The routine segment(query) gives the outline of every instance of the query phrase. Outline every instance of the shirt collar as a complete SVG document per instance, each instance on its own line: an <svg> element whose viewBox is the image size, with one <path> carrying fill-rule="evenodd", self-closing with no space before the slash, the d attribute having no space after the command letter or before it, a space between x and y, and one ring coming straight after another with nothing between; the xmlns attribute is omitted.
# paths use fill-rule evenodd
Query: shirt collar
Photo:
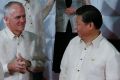
<svg viewBox="0 0 120 80"><path fill-rule="evenodd" d="M102 34L100 33L98 37L93 40L92 43L94 47L99 47L100 43L103 38Z"/></svg>
<svg viewBox="0 0 120 80"><path fill-rule="evenodd" d="M5 32L10 39L14 39L16 36L16 35L12 33L8 27L6 27L5 30ZM24 36L23 32L18 38L23 37Z"/></svg>
<svg viewBox="0 0 120 80"><path fill-rule="evenodd" d="M103 38L102 34L100 33L98 37L93 40L91 44L93 47L99 47L99 45L101 41ZM84 42L80 37L80 43Z"/></svg>
<svg viewBox="0 0 120 80"><path fill-rule="evenodd" d="M30 0L23 0L22 2L24 6L27 6L28 3L30 6L31 2Z"/></svg>

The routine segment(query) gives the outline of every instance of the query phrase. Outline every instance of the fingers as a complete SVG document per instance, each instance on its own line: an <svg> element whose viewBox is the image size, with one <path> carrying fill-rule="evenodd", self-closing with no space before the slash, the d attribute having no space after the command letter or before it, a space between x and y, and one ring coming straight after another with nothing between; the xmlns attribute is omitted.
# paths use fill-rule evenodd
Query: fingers
<svg viewBox="0 0 120 80"><path fill-rule="evenodd" d="M71 7L70 8L66 8L65 13L69 15L71 15L75 13L75 8Z"/></svg>
<svg viewBox="0 0 120 80"><path fill-rule="evenodd" d="M25 59L19 54L17 54L16 57L16 59L12 60L13 61L8 64L9 71L13 73L16 72L23 73L27 72L28 64L30 62Z"/></svg>
<svg viewBox="0 0 120 80"><path fill-rule="evenodd" d="M20 62L24 62L23 65L26 65L26 67L30 67L31 66L31 62L28 60L25 59L21 56L21 54L17 54L16 59L19 62L20 61ZM22 64L22 63L21 63Z"/></svg>
<svg viewBox="0 0 120 80"><path fill-rule="evenodd" d="M20 60L18 61L17 61L16 65L17 71L21 73L25 73L27 70L26 69L26 65L25 61L21 60Z"/></svg>
<svg viewBox="0 0 120 80"><path fill-rule="evenodd" d="M26 60L20 55L22 54L17 54L16 57L17 62L22 65L26 65Z"/></svg>
<svg viewBox="0 0 120 80"><path fill-rule="evenodd" d="M10 73L18 72L22 73L24 73L28 70L26 68L26 64L24 60L18 59L13 60L12 62L8 63L8 69Z"/></svg>

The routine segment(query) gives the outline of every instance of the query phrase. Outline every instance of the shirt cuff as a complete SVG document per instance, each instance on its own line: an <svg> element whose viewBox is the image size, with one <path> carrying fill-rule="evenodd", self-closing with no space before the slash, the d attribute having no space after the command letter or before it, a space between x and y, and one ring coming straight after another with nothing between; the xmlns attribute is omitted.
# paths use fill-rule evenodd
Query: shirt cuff
<svg viewBox="0 0 120 80"><path fill-rule="evenodd" d="M3 69L4 73L8 72L8 68L7 65L9 64L5 64L4 66L3 64Z"/></svg>
<svg viewBox="0 0 120 80"><path fill-rule="evenodd" d="M36 66L36 61L31 61L31 68L35 68Z"/></svg>

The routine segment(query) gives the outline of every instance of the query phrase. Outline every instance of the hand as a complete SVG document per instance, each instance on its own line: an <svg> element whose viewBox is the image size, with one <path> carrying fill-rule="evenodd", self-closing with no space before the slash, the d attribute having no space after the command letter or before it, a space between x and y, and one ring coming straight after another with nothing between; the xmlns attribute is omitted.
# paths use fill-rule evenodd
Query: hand
<svg viewBox="0 0 120 80"><path fill-rule="evenodd" d="M14 60L9 63L8 64L8 69L11 74L15 73L16 72L24 73L28 70L26 70L25 62L19 59L16 59Z"/></svg>
<svg viewBox="0 0 120 80"><path fill-rule="evenodd" d="M18 53L17 58L18 60L25 63L24 64L24 65L28 71L28 67L29 69L31 66L31 61L27 60L24 58L19 54Z"/></svg>
<svg viewBox="0 0 120 80"><path fill-rule="evenodd" d="M68 15L72 15L75 14L76 9L74 7L70 7L65 9L65 13Z"/></svg>
<svg viewBox="0 0 120 80"><path fill-rule="evenodd" d="M25 60L19 53L14 60L13 60L9 63L8 64L8 69L11 74L15 73L16 72L25 73L27 70L27 60Z"/></svg>

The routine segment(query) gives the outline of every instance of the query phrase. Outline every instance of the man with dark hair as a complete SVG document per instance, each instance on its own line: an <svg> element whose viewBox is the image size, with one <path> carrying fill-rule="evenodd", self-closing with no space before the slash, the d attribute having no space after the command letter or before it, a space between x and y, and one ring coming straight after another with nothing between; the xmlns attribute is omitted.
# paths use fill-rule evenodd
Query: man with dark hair
<svg viewBox="0 0 120 80"><path fill-rule="evenodd" d="M77 30L78 36L72 39L69 44L65 51L64 55L62 59L61 66L61 70L59 80L120 80L120 55L119 53L112 44L103 37L101 32L100 29L103 21L102 20L102 16L99 10L95 7L91 5L86 5L81 7L76 10L76 20Z"/></svg>
<svg viewBox="0 0 120 80"><path fill-rule="evenodd" d="M60 71L60 63L64 52L69 42L73 37L77 36L76 28L75 23L75 12L77 8L82 6L83 5L88 4L88 0L56 0L56 30L55 41L54 50L53 65L53 70L55 73L59 73Z"/></svg>

